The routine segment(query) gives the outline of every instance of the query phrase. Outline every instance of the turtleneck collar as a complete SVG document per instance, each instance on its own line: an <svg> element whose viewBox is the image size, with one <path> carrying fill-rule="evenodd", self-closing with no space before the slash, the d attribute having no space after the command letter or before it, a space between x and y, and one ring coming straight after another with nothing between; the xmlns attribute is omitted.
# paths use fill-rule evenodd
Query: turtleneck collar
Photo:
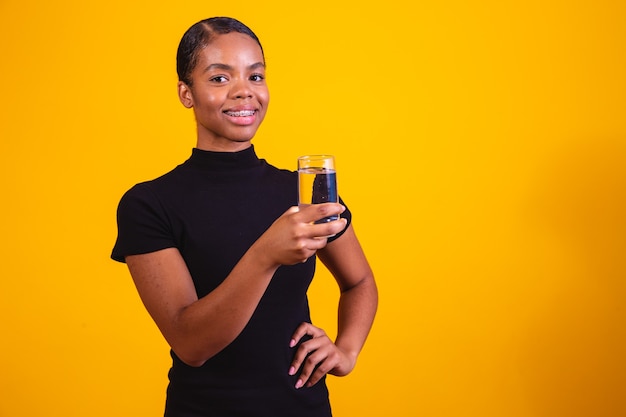
<svg viewBox="0 0 626 417"><path fill-rule="evenodd" d="M253 145L241 151L233 152L220 152L203 150L196 148L192 148L192 154L188 161L189 164L195 167L200 168L205 170L218 171L237 170L255 167L260 165L261 161L256 154Z"/></svg>

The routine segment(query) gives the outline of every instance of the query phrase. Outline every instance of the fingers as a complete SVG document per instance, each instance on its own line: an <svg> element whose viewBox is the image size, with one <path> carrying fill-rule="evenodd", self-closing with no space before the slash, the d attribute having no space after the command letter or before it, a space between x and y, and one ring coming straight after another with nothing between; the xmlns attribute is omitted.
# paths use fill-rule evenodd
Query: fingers
<svg viewBox="0 0 626 417"><path fill-rule="evenodd" d="M341 217L337 221L320 222L319 224L315 223L320 220L328 217L340 215L346 209L343 205L336 203L326 203L322 204L317 204L301 207L298 212L298 221L308 225L307 236L315 238L323 238L331 236L341 232L346 227L347 221ZM316 248L320 249L321 247Z"/></svg>
<svg viewBox="0 0 626 417"><path fill-rule="evenodd" d="M301 323L293 334L290 343L290 347L294 347L304 336L308 335L314 337L315 335L315 331L321 331L321 333L324 333L322 329L319 329L311 324L306 322Z"/></svg>
<svg viewBox="0 0 626 417"><path fill-rule="evenodd" d="M294 245L300 262L304 262L318 250L324 248L327 243L327 238L341 232L347 226L347 220L341 218L338 220L325 223L315 224L314 221L332 215L338 215L346 209L342 205L334 203L326 203L312 205L300 208L294 206L285 213L289 223L293 229L293 233Z"/></svg>
<svg viewBox="0 0 626 417"><path fill-rule="evenodd" d="M345 211L345 207L338 203L324 203L322 204L315 204L303 206L300 207L299 210L303 222L308 223L312 223L327 217L339 215Z"/></svg>
<svg viewBox="0 0 626 417"><path fill-rule="evenodd" d="M341 204L333 203L326 203L300 207L294 206L285 211L255 243L255 252L260 260L271 267L282 265L292 265L305 262L319 250L326 246L328 237L341 232L346 227L347 221L344 219L318 224L313 223L321 218L339 214L346 209Z"/></svg>
<svg viewBox="0 0 626 417"><path fill-rule="evenodd" d="M326 223L316 224L311 225L311 232L314 237L318 239L321 238L327 238L335 235L339 233L345 229L347 224L347 220L343 218L337 219L339 220L331 221Z"/></svg>
<svg viewBox="0 0 626 417"><path fill-rule="evenodd" d="M308 323L302 323L295 332L289 346L293 347L306 335L312 336L312 338L300 344L294 356L289 372L290 375L294 375L300 370L296 383L295 388L308 387L312 386L316 383L325 375L334 369L340 362L342 357L341 352L327 336L324 331Z"/></svg>

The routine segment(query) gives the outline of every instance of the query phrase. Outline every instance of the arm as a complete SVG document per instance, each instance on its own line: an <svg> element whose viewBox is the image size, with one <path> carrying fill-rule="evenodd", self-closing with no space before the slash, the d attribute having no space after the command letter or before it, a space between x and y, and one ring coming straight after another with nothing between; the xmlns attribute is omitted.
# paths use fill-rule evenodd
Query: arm
<svg viewBox="0 0 626 417"><path fill-rule="evenodd" d="M341 376L347 375L354 368L358 356L364 344L373 322L377 307L378 297L374 276L351 225L342 236L317 252L320 259L334 276L341 291L338 314L338 335L333 344L323 330L304 322L296 331L291 342L293 347L306 334L314 337L301 344L296 353L290 371L293 375L302 366L297 387L314 385L325 373Z"/></svg>
<svg viewBox="0 0 626 417"><path fill-rule="evenodd" d="M312 223L316 219L341 212L345 209L338 204L311 205L305 209L291 208L275 221L272 225L248 250L221 284L213 291L201 299L197 298L192 279L181 255L177 249L170 248L146 254L126 256L127 264L143 303L174 352L186 363L192 366L200 366L208 359L220 351L236 338L248 322L278 267L284 264L293 264L305 261L319 249L326 245L326 240L317 237L339 232L345 225L345 221L317 225Z"/></svg>

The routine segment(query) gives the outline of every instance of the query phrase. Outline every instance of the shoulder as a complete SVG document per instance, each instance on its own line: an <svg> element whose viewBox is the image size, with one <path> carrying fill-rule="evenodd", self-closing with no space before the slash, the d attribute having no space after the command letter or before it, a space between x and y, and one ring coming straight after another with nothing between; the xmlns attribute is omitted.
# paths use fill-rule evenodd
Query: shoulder
<svg viewBox="0 0 626 417"><path fill-rule="evenodd" d="M176 184L180 184L182 178L184 178L186 169L184 169L185 165L181 164L164 174L152 179L140 182L134 185L124 193L123 198L128 196L132 197L147 196L151 195L171 189L176 189Z"/></svg>
<svg viewBox="0 0 626 417"><path fill-rule="evenodd" d="M267 174L277 178L281 178L287 180L297 180L297 171L290 170L282 168L277 167L271 164L265 159L260 159L261 163L264 170Z"/></svg>
<svg viewBox="0 0 626 417"><path fill-rule="evenodd" d="M175 168L164 174L156 178L150 180L139 182L124 192L120 200L118 210L131 209L137 209L143 207L155 207L159 205L161 201L168 198L168 195L176 191L184 181L180 181L182 173L181 164Z"/></svg>

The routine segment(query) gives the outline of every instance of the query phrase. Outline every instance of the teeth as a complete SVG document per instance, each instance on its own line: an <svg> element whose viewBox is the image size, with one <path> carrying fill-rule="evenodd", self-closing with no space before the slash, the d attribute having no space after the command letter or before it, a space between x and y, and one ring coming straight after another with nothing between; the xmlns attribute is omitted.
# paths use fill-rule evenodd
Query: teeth
<svg viewBox="0 0 626 417"><path fill-rule="evenodd" d="M255 115L253 110L243 110L241 111L230 111L226 112L227 115L235 117L243 117Z"/></svg>

